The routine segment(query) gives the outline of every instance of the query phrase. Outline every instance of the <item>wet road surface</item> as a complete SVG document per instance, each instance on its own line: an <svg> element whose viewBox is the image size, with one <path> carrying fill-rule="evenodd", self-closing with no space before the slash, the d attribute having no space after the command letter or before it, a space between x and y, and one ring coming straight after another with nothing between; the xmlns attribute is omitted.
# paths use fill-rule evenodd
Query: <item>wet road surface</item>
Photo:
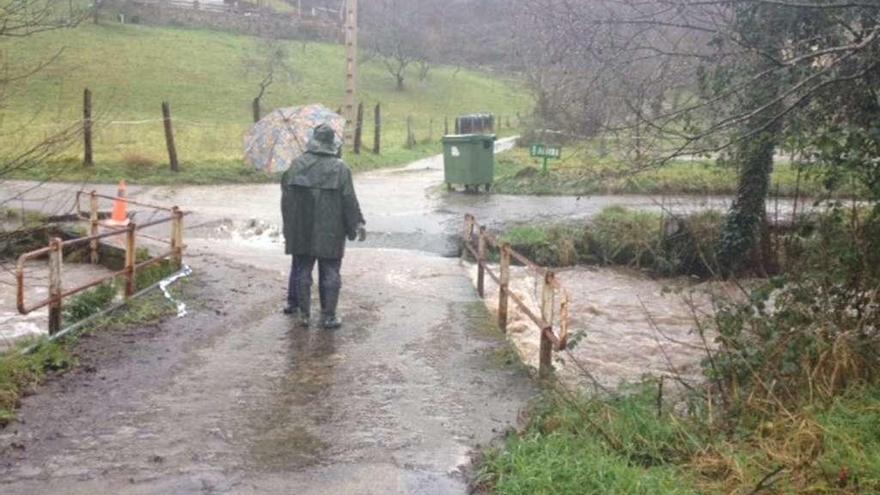
<svg viewBox="0 0 880 495"><path fill-rule="evenodd" d="M505 343L455 260L403 251L364 249L351 252L344 261L343 328L335 332L297 328L278 310L286 275L284 255L250 250L251 256L235 262L212 253L209 247L193 247L190 260L199 277L184 288L191 315L127 333L104 331L82 339L80 365L23 402L21 420L0 432L0 492L7 494L63 493L68 494L126 493L464 494L470 449L487 442L516 424L518 412L535 391L523 369L503 365Z"/></svg>

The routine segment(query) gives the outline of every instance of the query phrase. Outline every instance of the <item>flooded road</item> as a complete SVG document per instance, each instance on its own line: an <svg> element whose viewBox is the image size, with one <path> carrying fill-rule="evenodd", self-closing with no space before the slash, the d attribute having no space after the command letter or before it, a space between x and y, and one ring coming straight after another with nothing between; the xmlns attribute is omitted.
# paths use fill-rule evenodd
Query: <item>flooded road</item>
<svg viewBox="0 0 880 495"><path fill-rule="evenodd" d="M537 391L522 367L509 365L506 338L494 329L492 296L481 302L458 259L456 237L466 211L491 225L542 218L584 219L613 204L654 210L672 204L691 209L726 205L725 198L669 198L659 203L650 197L533 197L448 193L442 185L442 158L433 156L402 169L357 174L354 181L368 222L369 242L351 245L343 264L342 329L336 332L297 329L282 313L288 265L279 231L280 189L277 184L229 186L129 187L128 196L151 204L178 205L193 213L185 218L187 260L197 275L182 288L189 315L127 330L100 331L79 340L79 366L23 401L20 421L0 432L0 493L94 493L465 494L470 451L517 425L518 412ZM699 356L691 349L687 309L662 296L663 284L628 271L576 268L560 274L574 297L574 326L588 335L575 351L604 385L638 377L643 372L662 371L668 362L637 302L641 299L670 335L689 344L668 352L685 373ZM40 188L17 181L0 187L0 198L17 197L14 205L56 214L71 212L73 193L84 185L48 184ZM512 323L511 336L527 363L531 363L536 333ZM513 288L525 295L534 293L528 277L516 274ZM135 208L135 223L151 219L149 211ZM101 192L115 194L115 186L93 186ZM512 146L512 140L503 140L498 149Z"/></svg>
<svg viewBox="0 0 880 495"><path fill-rule="evenodd" d="M454 236L460 231L464 214L471 213L481 222L496 228L514 222L576 220L588 219L610 205L636 209L682 213L708 209L726 209L730 202L730 197L712 196L680 196L606 195L577 197L571 196L522 196L449 192L443 186L442 155L415 162L404 168L369 172L356 175L355 184L371 237L366 244L351 244L352 248L396 248L425 251L452 256L459 250ZM280 223L280 186L272 184L200 186L128 186L128 197L149 203L180 206L193 212L186 220L188 237L224 239L246 237L249 243L277 243L279 238L268 235L273 231L277 234ZM16 198L11 205L61 214L72 211L72 197L78 189L93 190L113 196L116 191L116 185L48 184L33 190L34 183L10 181L0 186L0 201ZM768 206L771 214L784 218L791 213L791 200L781 200ZM495 149L500 152L512 148L515 141L511 138L499 140ZM146 210L135 214L135 222L147 219Z"/></svg>

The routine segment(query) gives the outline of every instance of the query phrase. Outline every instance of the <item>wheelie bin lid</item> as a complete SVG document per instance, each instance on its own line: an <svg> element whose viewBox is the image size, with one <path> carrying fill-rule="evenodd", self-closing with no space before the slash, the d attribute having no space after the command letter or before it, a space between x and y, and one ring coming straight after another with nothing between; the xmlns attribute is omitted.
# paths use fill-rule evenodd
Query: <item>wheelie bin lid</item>
<svg viewBox="0 0 880 495"><path fill-rule="evenodd" d="M443 136L443 143L467 143L478 142L493 141L497 140L497 136L494 134L460 134L456 135L449 135Z"/></svg>

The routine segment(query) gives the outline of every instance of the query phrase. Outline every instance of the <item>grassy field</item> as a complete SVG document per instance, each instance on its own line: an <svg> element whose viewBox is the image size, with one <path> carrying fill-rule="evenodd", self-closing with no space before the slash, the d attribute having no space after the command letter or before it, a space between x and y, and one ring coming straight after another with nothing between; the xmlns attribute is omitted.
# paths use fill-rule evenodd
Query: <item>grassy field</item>
<svg viewBox="0 0 880 495"><path fill-rule="evenodd" d="M82 92L85 87L92 89L96 116L95 149L96 167L91 171L81 170L82 144L77 142L59 158L17 175L21 177L113 181L123 176L133 181L160 183L184 182L199 183L268 180L262 175L247 169L242 162L242 138L251 123L251 103L263 74L246 68L245 59L258 51L260 41L254 38L210 31L111 24L96 26L89 24L75 29L49 32L22 39L3 40L0 46L11 66L26 69L63 51L55 62L32 77L12 87L0 112L0 155L13 156L28 145L78 121L82 114ZM367 169L403 163L438 151L445 118L468 112L487 111L509 115L529 108L528 96L513 83L478 72L437 67L423 84L412 73L406 91L396 92L393 80L376 61L360 67L361 97L366 107L365 143L372 147L372 107L380 101L383 108L383 154L346 155L354 169ZM344 66L342 46L314 43L290 42L285 45L295 78L275 81L263 101L264 114L274 108L319 102L335 110L343 101ZM164 99L171 103L182 173L175 176L168 172L160 105ZM404 148L407 116L412 116L418 145L412 149Z"/></svg>
<svg viewBox="0 0 880 495"><path fill-rule="evenodd" d="M598 158L589 146L563 147L563 159L549 161L549 174L541 174L542 160L530 157L528 148L519 148L499 158L496 164L496 181L493 188L496 192L509 194L568 195L612 194L701 194L726 195L736 192L737 174L735 168L722 166L711 160L673 161L662 167L634 172L624 163L608 158ZM800 196L817 197L827 193L825 186L819 178L802 172L799 183L797 170L788 163L777 163L772 178L772 191L784 196L794 196L797 191ZM848 196L863 193L845 184L838 193Z"/></svg>

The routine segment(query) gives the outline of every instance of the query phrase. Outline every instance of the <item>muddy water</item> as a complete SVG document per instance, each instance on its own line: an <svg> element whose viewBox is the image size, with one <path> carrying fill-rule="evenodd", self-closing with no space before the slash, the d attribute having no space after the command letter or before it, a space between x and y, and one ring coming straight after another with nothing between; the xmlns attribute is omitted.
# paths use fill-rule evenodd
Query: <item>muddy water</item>
<svg viewBox="0 0 880 495"><path fill-rule="evenodd" d="M647 375L672 375L690 380L698 379L700 362L706 355L706 345L711 345L712 335L707 335L705 343L696 330L695 317L703 318L710 311L712 295L731 297L736 288L720 283L695 284L686 279L672 279L656 280L634 270L602 267L576 267L557 271L557 278L571 293L570 322L570 335L584 334L573 349L558 356L554 366L559 376L569 384L590 388L598 382L601 387L612 388L626 382L632 383ZM539 328L511 301L508 332L524 361L533 368L538 368ZM521 267L513 267L511 271L511 290L527 303L534 312L538 312L541 289L540 280L531 272ZM488 281L485 303L494 312L498 303L498 289ZM471 279L476 280L476 266L468 264Z"/></svg>
<svg viewBox="0 0 880 495"><path fill-rule="evenodd" d="M0 268L0 351L10 346L17 339L29 336L48 335L48 308L43 308L26 315L20 315L17 310L15 289L14 264L4 262ZM42 301L48 297L48 265L47 261L33 260L25 265L25 277L28 282L24 293L25 302L29 305ZM70 288L109 275L111 271L103 267L77 263L68 263L63 266L63 280Z"/></svg>

